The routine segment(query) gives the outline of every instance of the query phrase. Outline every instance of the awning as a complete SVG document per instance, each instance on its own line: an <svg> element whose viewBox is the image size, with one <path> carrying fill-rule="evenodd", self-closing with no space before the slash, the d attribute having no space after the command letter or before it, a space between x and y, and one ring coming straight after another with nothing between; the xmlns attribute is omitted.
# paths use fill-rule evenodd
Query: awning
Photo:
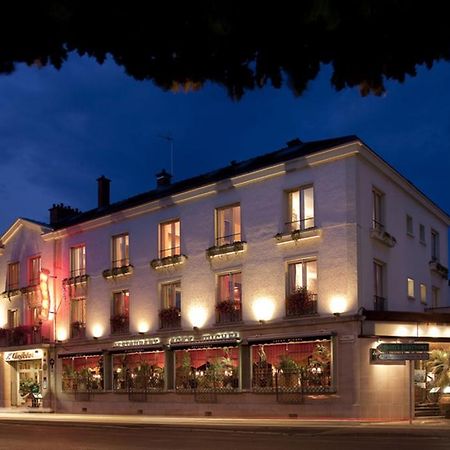
<svg viewBox="0 0 450 450"><path fill-rule="evenodd" d="M58 354L58 358L66 358L83 357L100 356L104 353L100 350L96 350L98 351L89 351L72 353L68 353Z"/></svg>

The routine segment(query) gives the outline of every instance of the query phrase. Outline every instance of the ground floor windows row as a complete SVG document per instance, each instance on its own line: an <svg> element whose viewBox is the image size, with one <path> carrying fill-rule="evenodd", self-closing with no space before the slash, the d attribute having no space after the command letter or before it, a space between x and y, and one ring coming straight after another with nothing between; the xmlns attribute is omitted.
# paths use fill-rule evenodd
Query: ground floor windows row
<svg viewBox="0 0 450 450"><path fill-rule="evenodd" d="M136 351L124 353L70 356L62 357L62 390L66 392L103 391L128 392L176 391L180 392L203 391L230 392L243 389L258 392L271 392L277 389L300 391L306 393L334 392L333 361L333 343L331 339L318 339L298 342L269 343L256 343L252 345L197 348L185 348L166 350Z"/></svg>

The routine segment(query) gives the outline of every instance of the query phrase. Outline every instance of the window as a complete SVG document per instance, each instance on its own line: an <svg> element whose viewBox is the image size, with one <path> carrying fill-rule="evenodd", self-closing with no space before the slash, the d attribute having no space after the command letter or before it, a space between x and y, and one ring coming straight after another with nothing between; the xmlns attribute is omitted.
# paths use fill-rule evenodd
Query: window
<svg viewBox="0 0 450 450"><path fill-rule="evenodd" d="M112 315L111 320L111 333L125 333L129 331L129 299L130 295L128 290L124 290L117 292L113 293Z"/></svg>
<svg viewBox="0 0 450 450"><path fill-rule="evenodd" d="M387 308L386 300L385 295L385 266L382 262L374 261L373 267L374 273L374 302L375 310L386 310Z"/></svg>
<svg viewBox="0 0 450 450"><path fill-rule="evenodd" d="M71 338L80 337L84 337L85 326L86 322L86 298L83 297L79 298L75 298L71 299Z"/></svg>
<svg viewBox="0 0 450 450"><path fill-rule="evenodd" d="M11 291L19 289L19 262L14 262L16 263L12 263L8 264L7 274L6 287L6 291Z"/></svg>
<svg viewBox="0 0 450 450"><path fill-rule="evenodd" d="M235 205L222 208L216 210L216 245L219 246L241 241L241 224L240 205Z"/></svg>
<svg viewBox="0 0 450 450"><path fill-rule="evenodd" d="M241 272L234 272L221 275L218 276L216 315L216 319L217 323L223 323L240 321L242 318L242 291Z"/></svg>
<svg viewBox="0 0 450 450"><path fill-rule="evenodd" d="M408 235L413 236L413 218L409 215L407 215L406 218L406 223L407 233Z"/></svg>
<svg viewBox="0 0 450 450"><path fill-rule="evenodd" d="M122 235L113 236L112 240L113 250L113 258L112 262L113 268L118 268L130 265L129 264L129 234L120 234Z"/></svg>
<svg viewBox="0 0 450 450"><path fill-rule="evenodd" d="M19 313L17 309L9 309L8 312L8 328L11 329L16 327L19 326Z"/></svg>
<svg viewBox="0 0 450 450"><path fill-rule="evenodd" d="M159 257L162 258L178 255L180 255L180 220L175 220L161 224L160 225L160 252Z"/></svg>
<svg viewBox="0 0 450 450"><path fill-rule="evenodd" d="M373 229L380 231L384 231L384 194L374 188L372 192L373 198L373 218L372 216L373 222Z"/></svg>
<svg viewBox="0 0 450 450"><path fill-rule="evenodd" d="M84 244L80 246L70 248L70 276L73 277L82 276L86 274L86 248Z"/></svg>
<svg viewBox="0 0 450 450"><path fill-rule="evenodd" d="M28 272L28 284L29 286L33 286L38 285L40 281L41 263L41 258L40 256L36 256L29 259Z"/></svg>
<svg viewBox="0 0 450 450"><path fill-rule="evenodd" d="M289 221L287 224L291 230L288 231L303 230L315 227L314 210L314 191L312 186L308 187L305 187L295 191L289 192L288 196L289 206Z"/></svg>
<svg viewBox="0 0 450 450"><path fill-rule="evenodd" d="M411 278L407 278L407 292L408 298L414 299L415 298L414 287L414 280Z"/></svg>
<svg viewBox="0 0 450 450"><path fill-rule="evenodd" d="M307 260L288 264L287 275L286 316L298 316L302 315L313 314L317 312L317 260Z"/></svg>
<svg viewBox="0 0 450 450"><path fill-rule="evenodd" d="M40 311L41 313L41 308L37 306L31 306L30 308L29 306L27 313L28 317L27 324L30 325L37 325L40 321L41 323Z"/></svg>
<svg viewBox="0 0 450 450"><path fill-rule="evenodd" d="M420 241L421 243L425 243L425 226L422 224L420 224L419 227L419 235Z"/></svg>
<svg viewBox="0 0 450 450"><path fill-rule="evenodd" d="M439 261L439 234L436 230L431 230L431 260L434 261Z"/></svg>
<svg viewBox="0 0 450 450"><path fill-rule="evenodd" d="M427 302L427 291L426 284L421 283L420 286L420 297L421 303L426 304Z"/></svg>
<svg viewBox="0 0 450 450"><path fill-rule="evenodd" d="M82 392L103 390L103 371L104 365L102 356L94 355L90 356L68 357L62 358L62 391L73 391Z"/></svg>
<svg viewBox="0 0 450 450"><path fill-rule="evenodd" d="M431 305L433 308L438 307L439 307L440 301L440 289L435 286L432 286L431 293Z"/></svg>
<svg viewBox="0 0 450 450"><path fill-rule="evenodd" d="M161 300L163 309L174 308L181 310L181 282L180 281L161 285Z"/></svg>

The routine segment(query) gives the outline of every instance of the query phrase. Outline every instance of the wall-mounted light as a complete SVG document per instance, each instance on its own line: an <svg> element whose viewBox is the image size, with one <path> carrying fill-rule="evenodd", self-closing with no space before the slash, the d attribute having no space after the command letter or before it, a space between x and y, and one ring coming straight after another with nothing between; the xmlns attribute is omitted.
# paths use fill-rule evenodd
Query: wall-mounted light
<svg viewBox="0 0 450 450"><path fill-rule="evenodd" d="M56 338L57 342L61 342L67 339L68 335L67 330L64 328L62 327L57 329Z"/></svg>
<svg viewBox="0 0 450 450"><path fill-rule="evenodd" d="M150 327L148 322L144 320L142 320L138 323L138 327L137 327L139 335L140 334L144 334L149 331Z"/></svg>
<svg viewBox="0 0 450 450"><path fill-rule="evenodd" d="M198 328L202 328L206 322L208 317L207 310L204 306L191 306L188 311L188 318L192 326Z"/></svg>
<svg viewBox="0 0 450 450"><path fill-rule="evenodd" d="M253 314L255 319L261 323L263 323L272 319L274 314L275 308L275 304L273 299L266 297L259 297L254 300L252 306Z"/></svg>
<svg viewBox="0 0 450 450"><path fill-rule="evenodd" d="M96 339L97 339L103 335L104 330L103 326L99 324L95 324L92 329L92 334L95 340Z"/></svg>
<svg viewBox="0 0 450 450"><path fill-rule="evenodd" d="M337 317L338 317L347 310L347 300L344 296L340 295L335 295L337 296L333 296L330 300L330 309L332 313L333 314Z"/></svg>

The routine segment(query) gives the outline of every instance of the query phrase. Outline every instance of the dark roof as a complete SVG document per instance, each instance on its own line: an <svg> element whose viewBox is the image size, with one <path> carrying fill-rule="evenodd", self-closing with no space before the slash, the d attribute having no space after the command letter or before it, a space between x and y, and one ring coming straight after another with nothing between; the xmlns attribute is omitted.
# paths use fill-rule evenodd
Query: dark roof
<svg viewBox="0 0 450 450"><path fill-rule="evenodd" d="M55 229L59 229L71 226L91 220L166 197L213 183L239 175L247 173L300 157L359 140L358 136L352 135L341 137L304 143L297 139L288 142L288 146L273 152L259 156L240 162L232 161L230 165L195 177L184 180L143 193L112 204L106 207L93 209L76 215L51 225Z"/></svg>

